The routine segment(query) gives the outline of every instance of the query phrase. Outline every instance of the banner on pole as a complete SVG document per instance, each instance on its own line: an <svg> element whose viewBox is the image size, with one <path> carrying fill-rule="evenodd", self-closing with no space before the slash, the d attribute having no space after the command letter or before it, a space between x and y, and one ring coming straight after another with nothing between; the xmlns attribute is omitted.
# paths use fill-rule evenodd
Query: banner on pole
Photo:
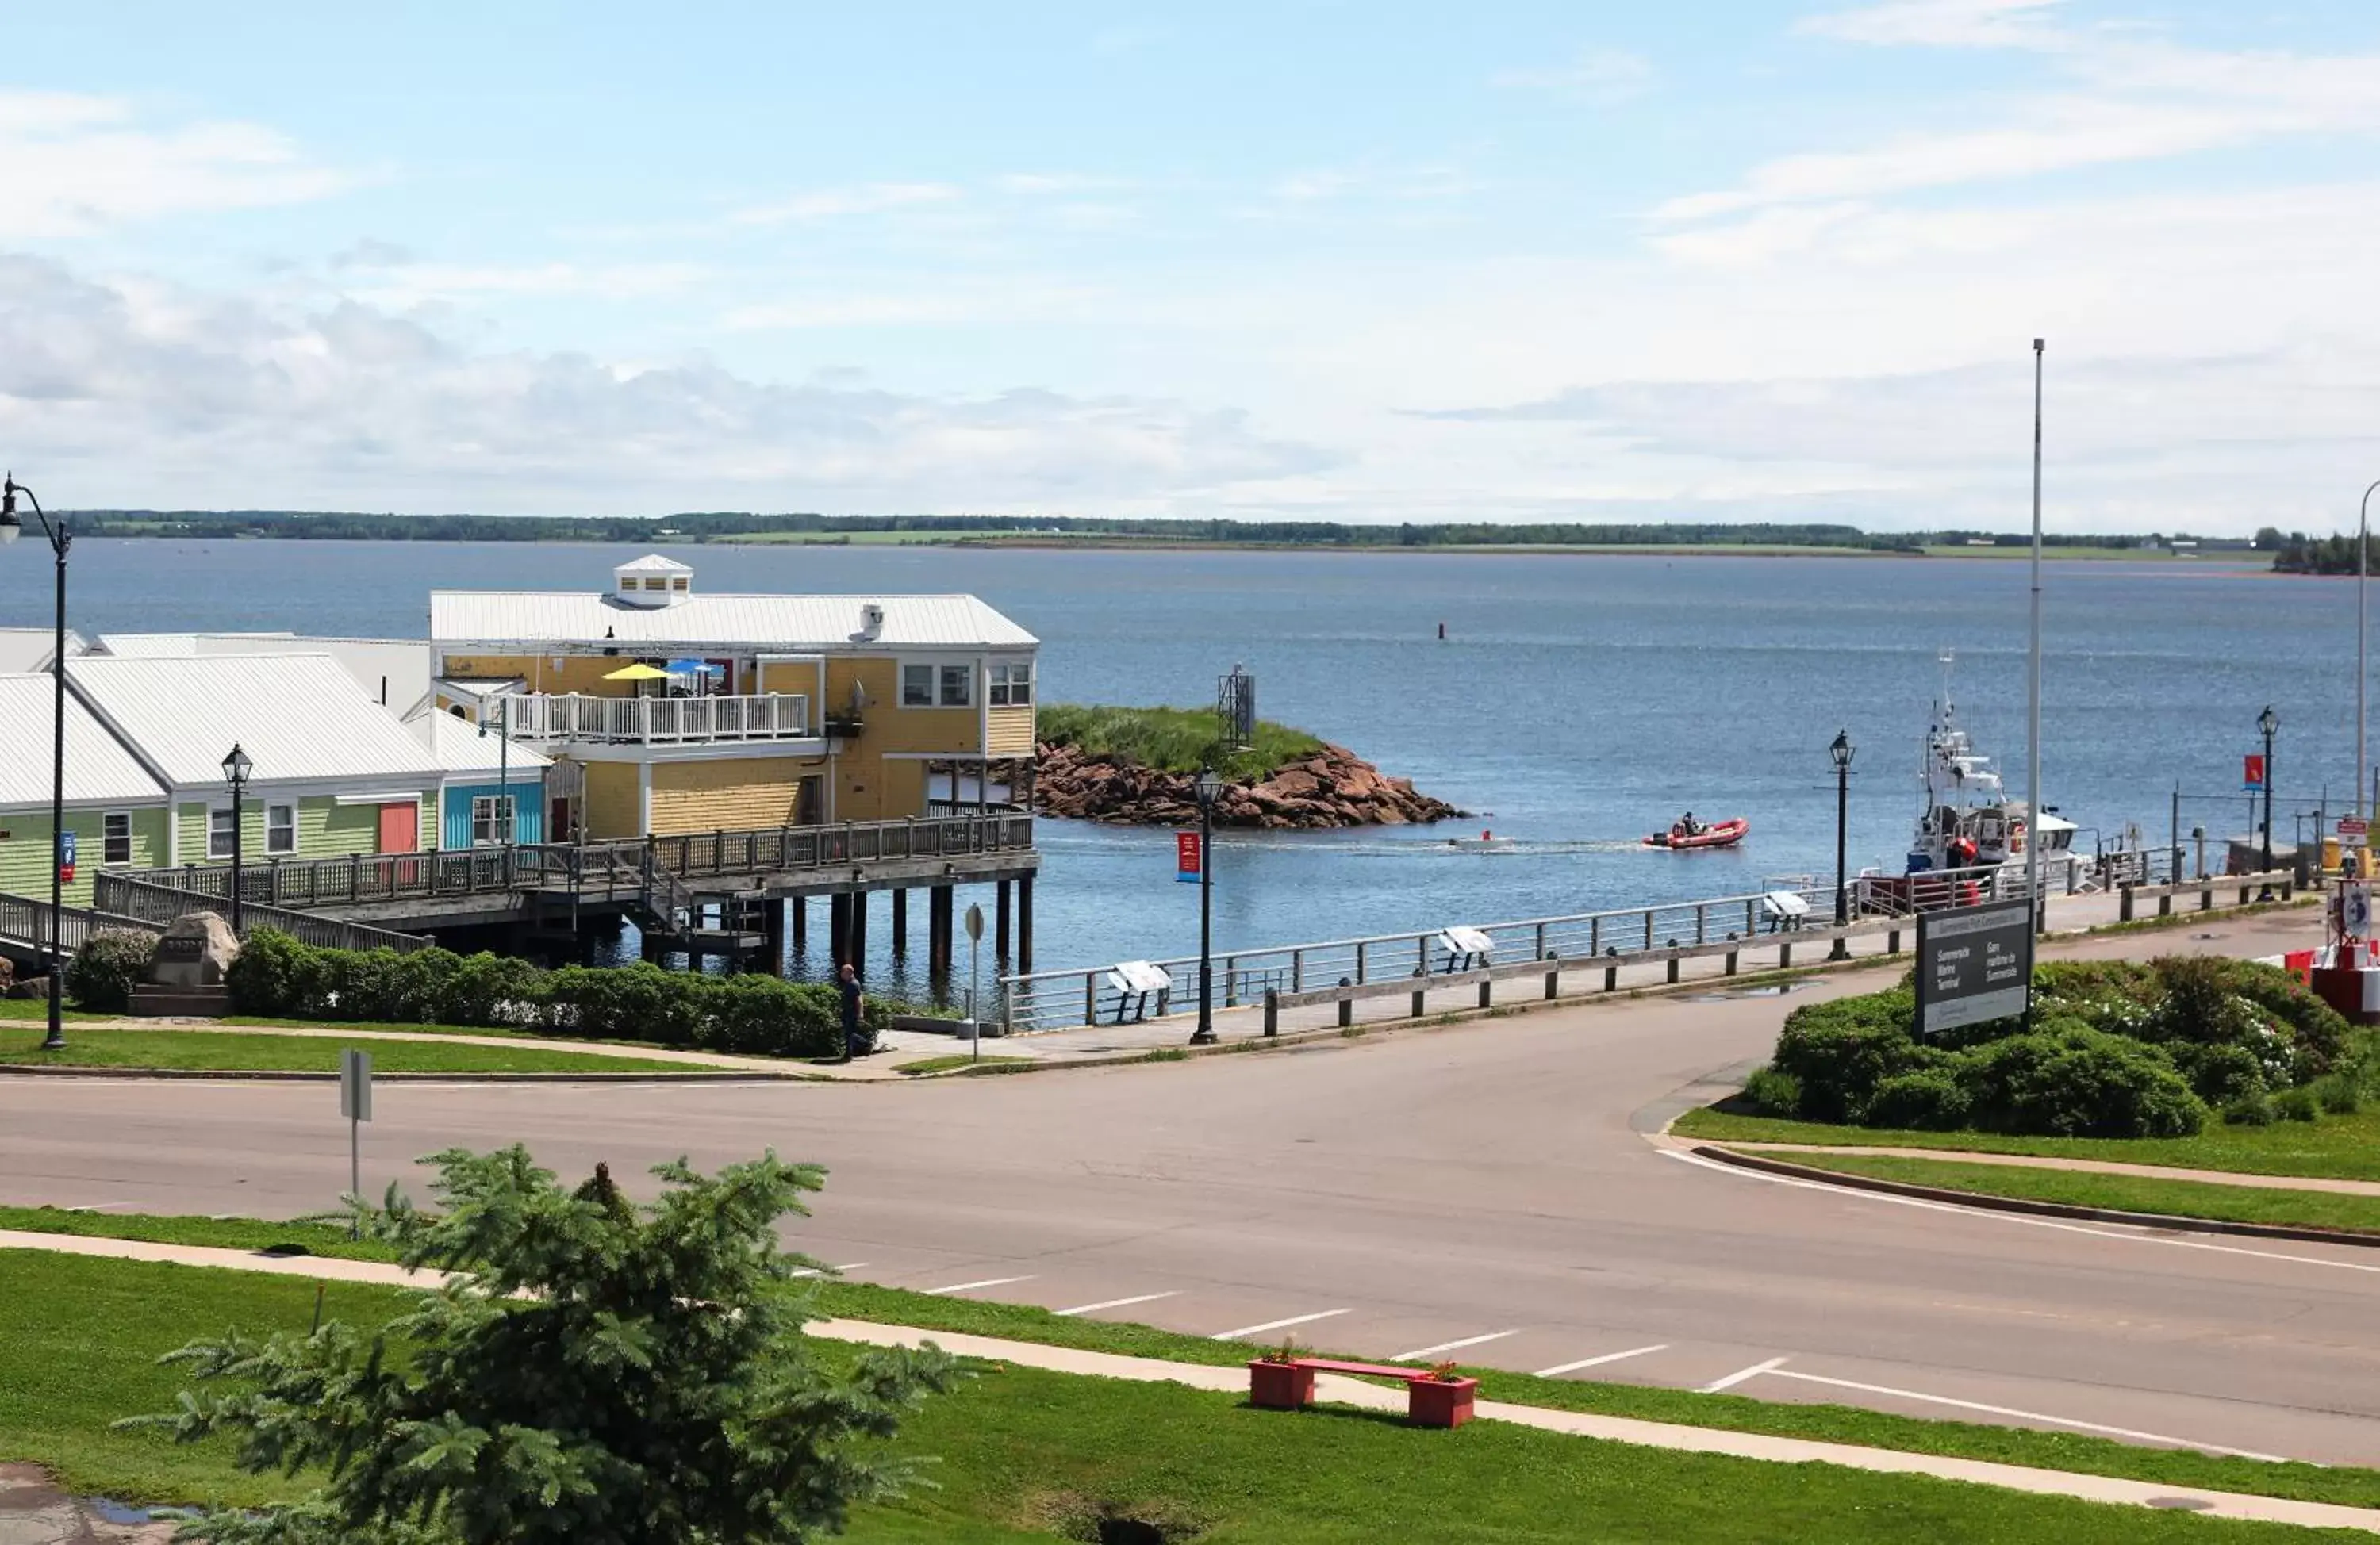
<svg viewBox="0 0 2380 1545"><path fill-rule="evenodd" d="M2247 791L2262 791L2265 782L2265 759L2261 754L2247 754L2243 759L2243 789Z"/></svg>
<svg viewBox="0 0 2380 1545"><path fill-rule="evenodd" d="M1202 873L1203 856L1201 834L1196 831L1177 832L1177 880L1193 884L1198 881Z"/></svg>
<svg viewBox="0 0 2380 1545"><path fill-rule="evenodd" d="M64 883L72 883L76 877L77 859L77 833L70 829L63 829L57 833L56 853L59 879Z"/></svg>

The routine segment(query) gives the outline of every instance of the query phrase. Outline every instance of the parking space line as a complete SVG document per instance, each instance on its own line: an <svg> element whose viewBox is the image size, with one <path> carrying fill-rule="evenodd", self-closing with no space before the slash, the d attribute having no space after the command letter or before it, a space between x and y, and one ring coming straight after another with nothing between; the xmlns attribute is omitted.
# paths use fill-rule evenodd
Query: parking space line
<svg viewBox="0 0 2380 1545"><path fill-rule="evenodd" d="M1350 1312L1349 1309L1333 1309L1246 1326L1214 1335L1211 1339L1221 1341L1238 1340L1252 1335L1330 1318Z"/></svg>
<svg viewBox="0 0 2380 1545"><path fill-rule="evenodd" d="M1714 1394L1728 1390L1756 1376L1774 1372L1789 1359L1784 1357L1779 1357L1742 1369L1701 1387L1698 1393Z"/></svg>
<svg viewBox="0 0 2380 1545"><path fill-rule="evenodd" d="M2034 1421L2129 1439L2162 1443L2215 1454L2273 1463L2289 1463L2284 1457L2126 1429L1901 1389L1800 1372L1772 1370L1775 1377L1950 1406L1961 1409Z"/></svg>
<svg viewBox="0 0 2380 1545"><path fill-rule="evenodd" d="M926 1296L941 1296L1008 1285L1033 1279L1030 1274L973 1281L939 1287L921 1290Z"/></svg>
<svg viewBox="0 0 2380 1545"><path fill-rule="evenodd" d="M1657 1344L1578 1360L1538 1370L1534 1376L1550 1378L1585 1369L1669 1349L1670 1344Z"/></svg>
<svg viewBox="0 0 2380 1545"><path fill-rule="evenodd" d="M847 1273L864 1267L868 1263L863 1261L820 1267L797 1269L788 1273L791 1278L800 1278Z"/></svg>
<svg viewBox="0 0 2380 1545"><path fill-rule="evenodd" d="M1179 1290L1170 1290L1108 1300L1055 1310L1055 1314L1061 1317L1077 1316L1153 1301L1175 1296Z"/></svg>
<svg viewBox="0 0 2380 1545"><path fill-rule="evenodd" d="M1513 1334L1518 1331L1509 1330L1454 1340L1414 1350L1393 1354L1389 1361L1416 1361L1439 1354L1499 1340Z"/></svg>

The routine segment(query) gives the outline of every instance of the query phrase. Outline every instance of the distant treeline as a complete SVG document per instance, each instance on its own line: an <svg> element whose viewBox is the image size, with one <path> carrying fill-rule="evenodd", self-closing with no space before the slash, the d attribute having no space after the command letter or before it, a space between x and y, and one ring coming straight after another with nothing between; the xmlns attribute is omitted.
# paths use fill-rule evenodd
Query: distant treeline
<svg viewBox="0 0 2380 1545"><path fill-rule="evenodd" d="M773 534L832 539L870 534L912 534L946 539L1026 543L1038 538L1110 540L1127 543L1364 549L1533 546L1811 548L1905 553L1934 546L2024 547L2027 536L1964 530L1871 534L1848 525L1729 523L1609 524L1408 523L1391 525L1300 521L1121 519L1073 516L936 514L868 516L695 511L653 517L510 516L265 511L85 510L70 513L76 533L88 537L342 540L529 541L638 544L719 541ZM2046 535L2045 546L2064 548L2158 548L2168 544L2160 535Z"/></svg>
<svg viewBox="0 0 2380 1545"><path fill-rule="evenodd" d="M2317 574L2350 574L2357 573L2362 557L2358 537L2341 534L2315 539L2300 531L2285 535L2271 526L2260 530L2253 542L2257 550L2273 552L2273 568L2276 572Z"/></svg>

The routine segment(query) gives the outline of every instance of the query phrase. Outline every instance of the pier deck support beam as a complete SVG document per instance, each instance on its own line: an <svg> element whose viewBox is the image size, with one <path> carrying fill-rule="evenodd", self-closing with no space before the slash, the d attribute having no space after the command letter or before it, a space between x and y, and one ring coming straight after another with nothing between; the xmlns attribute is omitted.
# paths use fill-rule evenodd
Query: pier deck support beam
<svg viewBox="0 0 2380 1545"><path fill-rule="evenodd" d="M929 972L936 976L945 976L951 972L953 896L953 887L947 885L931 887L929 893Z"/></svg>
<svg viewBox="0 0 2380 1545"><path fill-rule="evenodd" d="M850 910L847 958L856 968L864 980L867 964L869 894L863 891L851 894L847 899Z"/></svg>
<svg viewBox="0 0 2380 1545"><path fill-rule="evenodd" d="M786 969L786 904L781 900L765 899L759 904L764 943L762 948L760 966L769 974L783 975Z"/></svg>
<svg viewBox="0 0 2380 1545"><path fill-rule="evenodd" d="M851 898L844 894L834 894L830 899L830 948L831 964L838 977L841 965L850 960Z"/></svg>
<svg viewBox="0 0 2380 1545"><path fill-rule="evenodd" d="M1031 972L1034 968L1033 900L1035 876L1028 873L1017 878L1017 949L1016 969L1019 973Z"/></svg>
<svg viewBox="0 0 2380 1545"><path fill-rule="evenodd" d="M808 898L795 896L787 902L790 911L790 935L792 951L797 955L806 954L808 947L807 935Z"/></svg>
<svg viewBox="0 0 2380 1545"><path fill-rule="evenodd" d="M995 886L995 963L1003 963L1009 959L1011 939L1011 882L1002 879Z"/></svg>
<svg viewBox="0 0 2380 1545"><path fill-rule="evenodd" d="M891 952L896 958L905 957L907 937L907 920L906 887L897 887L892 890L891 915Z"/></svg>

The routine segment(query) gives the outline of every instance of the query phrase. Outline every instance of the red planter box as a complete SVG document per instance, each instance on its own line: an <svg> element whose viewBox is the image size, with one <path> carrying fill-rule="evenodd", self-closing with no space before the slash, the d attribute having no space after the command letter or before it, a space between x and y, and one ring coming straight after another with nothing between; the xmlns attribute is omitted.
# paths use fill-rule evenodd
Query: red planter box
<svg viewBox="0 0 2380 1545"><path fill-rule="evenodd" d="M1470 1377L1454 1380L1417 1379L1409 1383L1410 1417L1415 1425L1437 1428L1453 1428L1472 1419L1477 1380Z"/></svg>
<svg viewBox="0 0 2380 1545"><path fill-rule="evenodd" d="M1313 1370L1291 1364L1255 1360L1248 1364L1251 1375L1251 1404L1261 1408L1286 1409L1301 1408L1311 1402L1315 1377Z"/></svg>

